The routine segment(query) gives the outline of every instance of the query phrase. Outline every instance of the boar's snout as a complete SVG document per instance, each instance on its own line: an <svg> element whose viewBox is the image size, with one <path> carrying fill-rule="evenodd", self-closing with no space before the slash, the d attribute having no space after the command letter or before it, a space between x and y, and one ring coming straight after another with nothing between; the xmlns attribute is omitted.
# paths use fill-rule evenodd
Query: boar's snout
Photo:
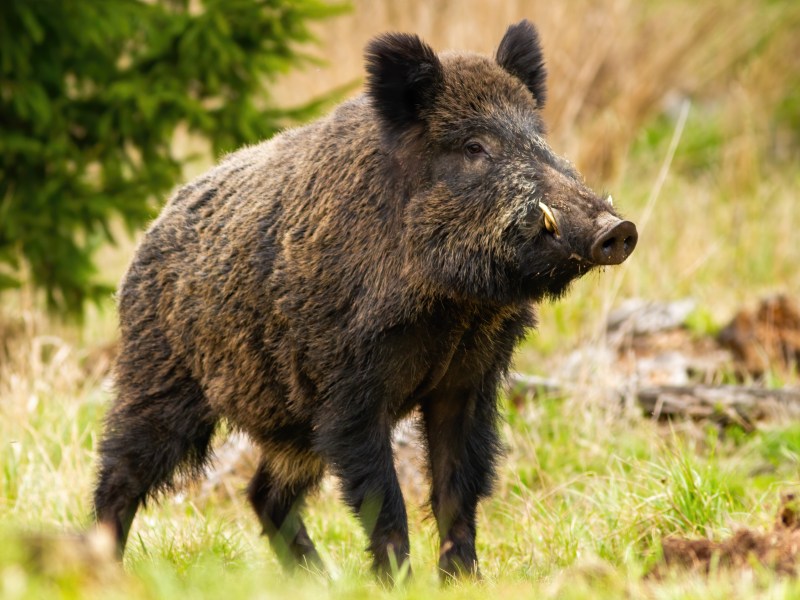
<svg viewBox="0 0 800 600"><path fill-rule="evenodd" d="M592 261L598 265L614 265L623 263L633 251L638 241L638 234L635 224L630 221L617 219L613 216L613 221L604 225L592 244L590 252Z"/></svg>

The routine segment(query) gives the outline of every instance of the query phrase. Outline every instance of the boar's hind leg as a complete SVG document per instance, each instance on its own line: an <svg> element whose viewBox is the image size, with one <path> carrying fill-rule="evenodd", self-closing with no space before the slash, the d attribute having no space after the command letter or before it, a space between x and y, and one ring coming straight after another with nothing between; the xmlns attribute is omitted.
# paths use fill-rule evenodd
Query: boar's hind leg
<svg viewBox="0 0 800 600"><path fill-rule="evenodd" d="M316 444L319 451L325 458L340 481L344 501L358 516L370 540L369 549L373 556L373 569L377 576L387 583L393 579L396 573L409 560L409 541L406 511L394 464L390 429L383 418L376 417L371 419L363 414L357 416L345 412L319 415Z"/></svg>
<svg viewBox="0 0 800 600"><path fill-rule="evenodd" d="M431 477L431 504L440 535L440 575L444 580L465 575L480 576L475 547L476 525L476 509L479 500L490 493L494 475L495 460L501 450L496 427L497 412L495 398L476 391L466 393L462 396L432 398L423 405L423 419L429 454L429 465Z"/></svg>
<svg viewBox="0 0 800 600"><path fill-rule="evenodd" d="M139 506L148 498L172 485L173 475L177 469L193 476L202 470L208 455L209 444L216 422L199 385L192 378L175 376L166 381L143 390L132 391L122 383L118 400L106 417L105 434L99 447L100 463L99 475L94 496L95 516L99 524L109 526L115 535L119 556L123 552L131 523Z"/></svg>
<svg viewBox="0 0 800 600"><path fill-rule="evenodd" d="M320 460L309 453L305 460L282 463L288 456L272 455L266 454L248 487L248 497L263 527L263 532L269 539L284 569L291 572L299 565L318 572L324 571L324 566L308 534L300 514L305 496L309 489L317 485L323 474L323 468ZM277 460L267 460L273 457Z"/></svg>

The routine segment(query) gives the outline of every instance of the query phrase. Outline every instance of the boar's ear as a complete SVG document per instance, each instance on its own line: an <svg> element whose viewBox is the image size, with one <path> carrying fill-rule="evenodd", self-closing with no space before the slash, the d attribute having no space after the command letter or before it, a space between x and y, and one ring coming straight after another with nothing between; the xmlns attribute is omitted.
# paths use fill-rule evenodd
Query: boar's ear
<svg viewBox="0 0 800 600"><path fill-rule="evenodd" d="M388 125L402 129L420 121L422 111L432 105L443 81L442 65L432 48L423 42L416 35L389 33L375 38L367 45L365 53L368 76L367 85L368 94L375 108Z"/></svg>
<svg viewBox="0 0 800 600"><path fill-rule="evenodd" d="M507 71L522 81L528 88L536 100L539 108L543 107L546 99L546 70L542 51L537 30L528 20L523 20L518 23L509 27L499 46L496 55L496 62Z"/></svg>

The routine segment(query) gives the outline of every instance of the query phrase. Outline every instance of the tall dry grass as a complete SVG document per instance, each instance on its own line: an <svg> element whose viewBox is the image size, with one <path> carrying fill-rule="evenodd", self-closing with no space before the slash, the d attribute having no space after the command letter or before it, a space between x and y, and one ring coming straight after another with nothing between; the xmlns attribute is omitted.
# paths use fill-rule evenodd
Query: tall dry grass
<svg viewBox="0 0 800 600"><path fill-rule="evenodd" d="M535 22L540 30L549 72L549 98L545 113L555 148L571 157L592 182L607 184L617 181L629 150L644 124L658 112L674 110L682 97L692 97L738 107L750 117L730 123L732 134L751 133L750 137L736 146L763 149L765 142L753 144L752 136L766 134L767 122L786 83L780 74L787 69L800 70L800 53L790 53L794 29L785 4L746 0L699 1L567 0L555 3L543 0L412 0L400 3L389 0L355 0L353 13L315 26L321 44L315 53L328 64L288 76L274 87L275 98L282 103L300 102L363 77L362 51L368 39L386 30L415 32L438 49L460 49L492 54L508 25L525 17ZM737 172L742 150L733 150L729 159ZM751 61L754 50L768 46L760 60ZM778 62L780 70L770 69ZM792 19L800 18L796 9Z"/></svg>
<svg viewBox="0 0 800 600"><path fill-rule="evenodd" d="M80 514L89 517L85 502L91 479L91 456L95 433L95 418L100 412L105 399L99 379L83 368L87 354L93 351L77 343L74 333L59 334L57 327L38 311L22 310L12 315L4 310L0 314L0 420L0 513L20 528L63 527L66 522L76 526Z"/></svg>

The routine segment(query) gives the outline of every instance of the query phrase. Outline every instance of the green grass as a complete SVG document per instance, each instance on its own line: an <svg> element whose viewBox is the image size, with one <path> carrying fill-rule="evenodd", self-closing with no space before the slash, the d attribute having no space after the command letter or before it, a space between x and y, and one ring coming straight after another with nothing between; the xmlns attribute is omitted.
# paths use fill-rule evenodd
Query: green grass
<svg viewBox="0 0 800 600"><path fill-rule="evenodd" d="M659 540L669 533L722 538L741 525L765 528L773 521L780 492L791 488L800 473L800 435L796 424L778 425L749 435L692 423L658 424L594 395L537 400L518 410L505 405L502 431L508 450L501 468L496 494L480 507L478 549L485 581L440 588L436 575L437 539L421 498L408 494L415 579L401 590L384 590L370 577L365 538L355 520L339 501L333 480L309 503L308 527L331 571L332 578L311 575L289 579L283 575L242 495L204 495L192 488L171 495L137 515L123 569L64 559L64 553L34 564L26 555L26 538L33 533L54 535L83 530L87 525L97 434L109 394L102 382L81 379L78 356L65 343L48 360L63 360L48 381L4 380L0 427L2 476L0 490L0 598L283 598L358 598L362 597L437 598L597 598L622 596L664 598L792 597L800 591L799 585L762 573L719 574L709 580L677 575L658 581L644 577L660 553ZM38 366L45 371L53 366L46 361Z"/></svg>

